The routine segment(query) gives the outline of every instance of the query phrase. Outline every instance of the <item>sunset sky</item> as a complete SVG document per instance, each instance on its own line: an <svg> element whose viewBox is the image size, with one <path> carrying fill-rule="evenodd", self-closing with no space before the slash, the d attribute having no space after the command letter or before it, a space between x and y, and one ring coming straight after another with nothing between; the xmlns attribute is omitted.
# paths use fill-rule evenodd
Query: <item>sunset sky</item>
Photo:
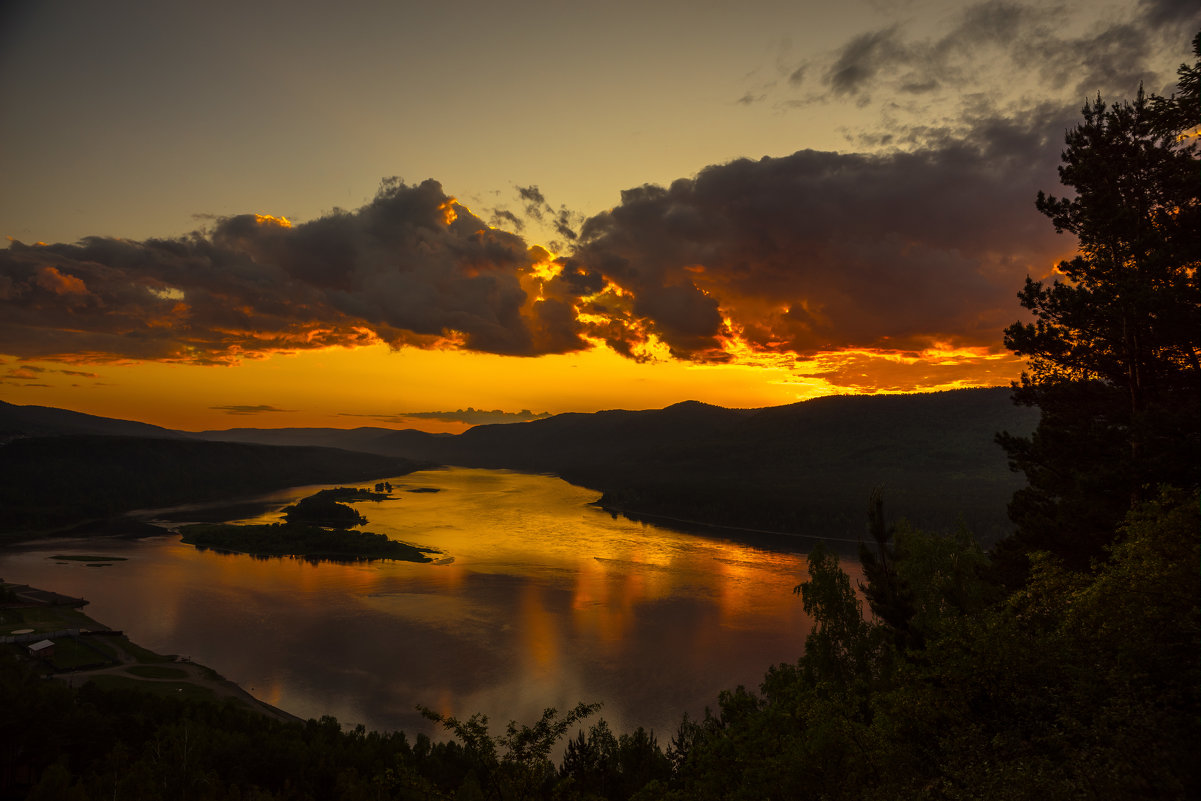
<svg viewBox="0 0 1201 801"><path fill-rule="evenodd" d="M54 406L180 428L383 425L458 432L470 424L607 408L657 408L690 398L737 408L776 405L830 393L924 390L1009 383L1022 368L1002 347L1001 331L1021 315L1015 296L1027 274L1044 278L1075 246L1033 208L1038 189L1061 193L1055 170L1064 138L1085 98L1171 92L1201 18L1196 0L1025 2L808 2L413 3L49 2L5 3L0 16L0 235L0 401Z"/></svg>

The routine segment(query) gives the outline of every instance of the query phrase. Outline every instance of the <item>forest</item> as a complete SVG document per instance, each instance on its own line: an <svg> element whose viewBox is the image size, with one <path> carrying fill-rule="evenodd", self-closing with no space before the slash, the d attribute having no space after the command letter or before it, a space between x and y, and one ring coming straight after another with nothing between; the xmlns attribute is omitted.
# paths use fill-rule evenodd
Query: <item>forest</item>
<svg viewBox="0 0 1201 801"><path fill-rule="evenodd" d="M1196 798L1201 789L1201 576L1199 485L1201 481L1201 296L1198 285L1199 196L1197 139L1201 36L1196 38L1194 65L1181 67L1178 94L1086 103L1081 122L1067 134L1060 177L1070 196L1039 195L1035 203L1053 225L1079 239L1079 254L1058 266L1063 281L1027 281L1018 298L1033 320L1009 327L1005 343L1029 364L1013 396L1040 414L1029 436L1001 433L998 440L1026 482L1009 505L1013 533L987 552L968 532L925 532L890 516L887 495L864 498L863 584L858 593L832 553L816 550L794 592L815 623L798 661L768 667L760 687L723 691L702 719L682 719L674 732L612 732L590 702L496 731L479 715L460 720L425 711L449 736L445 742L342 727L333 719L275 723L236 708L58 685L6 656L0 668L0 796L7 798L350 799L1035 799Z"/></svg>

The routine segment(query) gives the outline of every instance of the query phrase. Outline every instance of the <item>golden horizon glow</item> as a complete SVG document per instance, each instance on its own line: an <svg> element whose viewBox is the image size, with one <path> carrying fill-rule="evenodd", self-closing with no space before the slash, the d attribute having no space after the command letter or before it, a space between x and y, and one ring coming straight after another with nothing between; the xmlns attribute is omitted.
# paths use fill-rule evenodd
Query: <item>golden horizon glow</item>
<svg viewBox="0 0 1201 801"><path fill-rule="evenodd" d="M935 346L922 351L844 350L798 357L792 354L752 352L737 338L727 340L726 351L737 357L722 363L689 362L671 358L666 345L651 332L639 346L640 361L624 357L596 341L591 349L567 354L520 358L454 349L447 335L443 349L392 348L376 340L354 346L254 354L232 365L123 360L98 362L83 357L67 360L29 360L0 354L0 399L13 404L51 406L112 418L137 420L180 430L204 430L246 427L414 428L435 433L460 433L471 425L447 419L405 417L410 414L474 408L541 413L588 412L617 408L636 409L660 408L689 399L735 409L783 405L830 394L912 393L971 387L1008 385L1020 375L1024 362L1015 356L983 347Z"/></svg>

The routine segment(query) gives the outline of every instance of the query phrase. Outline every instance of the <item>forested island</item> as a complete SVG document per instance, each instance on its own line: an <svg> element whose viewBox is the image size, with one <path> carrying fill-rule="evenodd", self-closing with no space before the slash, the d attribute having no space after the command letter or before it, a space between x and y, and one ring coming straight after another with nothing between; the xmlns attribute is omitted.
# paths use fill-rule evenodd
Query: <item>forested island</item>
<svg viewBox="0 0 1201 801"><path fill-rule="evenodd" d="M217 524L199 523L180 527L181 541L199 548L262 556L295 556L314 561L361 561L383 559L428 563L436 550L420 548L392 540L382 534L351 529L367 523L367 518L341 501L360 500L383 500L391 497L386 493L359 488L337 487L320 491L283 510L285 522L256 525Z"/></svg>
<svg viewBox="0 0 1201 801"><path fill-rule="evenodd" d="M181 541L199 548L262 556L295 556L318 561L363 561L381 559L417 562L433 561L428 554L438 551L419 548L389 539L385 535L366 531L330 529L304 524L279 523L259 525L195 524L181 527Z"/></svg>
<svg viewBox="0 0 1201 801"><path fill-rule="evenodd" d="M1083 122L1068 133L1061 178L1076 194L1071 200L1040 195L1036 207L1080 241L1080 255L1057 266L1062 282L1027 281L1018 298L1035 320L1007 328L1006 344L1031 364L1014 398L1039 410L1038 428L1029 436L1001 433L999 440L1026 483L1010 504L1013 533L988 552L966 531L947 536L892 521L879 495L866 502L869 538L860 549L862 599L833 555L818 547L795 591L814 623L799 660L768 667L760 687L725 690L701 720L682 719L674 732L612 732L590 702L494 733L482 715L459 719L426 710L454 739L437 744L424 735L344 729L332 718L285 724L233 707L49 683L10 651L0 660L0 795L11 798L496 799L699 801L723 799L1194 799L1201 793L1201 577L1201 293L1197 275L1201 211L1197 127L1201 122L1201 34L1194 41L1195 64L1181 68L1179 95L1085 104ZM561 759L550 758L562 738L568 737Z"/></svg>

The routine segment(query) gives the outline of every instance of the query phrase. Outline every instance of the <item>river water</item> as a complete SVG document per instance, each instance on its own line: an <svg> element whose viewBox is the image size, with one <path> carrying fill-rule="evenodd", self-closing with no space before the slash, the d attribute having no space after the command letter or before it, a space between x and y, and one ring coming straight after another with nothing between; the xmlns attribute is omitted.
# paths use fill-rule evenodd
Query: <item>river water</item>
<svg viewBox="0 0 1201 801"><path fill-rule="evenodd" d="M547 706L565 710L580 702L603 702L601 714L616 732L646 726L666 745L685 711L698 717L723 688L756 687L769 665L797 659L810 625L792 588L806 577L802 542L756 546L629 521L590 505L599 495L549 476L450 467L393 478L393 500L354 504L370 521L365 528L405 542L441 550L435 563L374 562L348 565L198 551L173 535L140 540L42 541L0 551L0 577L88 599L87 614L157 652L185 655L211 667L262 699L304 718L333 715L345 724L363 723L370 729L434 733L416 705L463 717L478 711L488 715L495 734L510 720L532 724ZM257 499L261 514L236 513L245 522L277 521L279 508L319 489L305 486ZM125 557L104 568L54 560L58 554L94 554ZM149 515L187 519L188 511ZM854 580L857 565L843 564Z"/></svg>

